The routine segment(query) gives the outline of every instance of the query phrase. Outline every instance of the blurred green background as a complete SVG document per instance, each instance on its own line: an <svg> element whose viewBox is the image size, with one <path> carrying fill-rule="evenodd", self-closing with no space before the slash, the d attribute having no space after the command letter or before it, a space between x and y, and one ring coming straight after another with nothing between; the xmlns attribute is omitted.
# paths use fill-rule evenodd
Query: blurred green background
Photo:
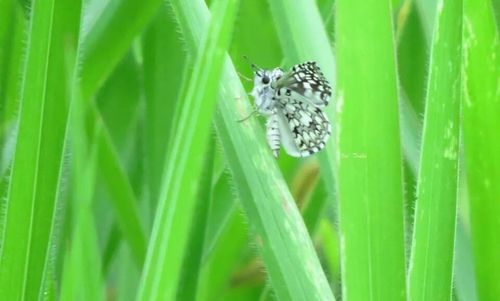
<svg viewBox="0 0 500 301"><path fill-rule="evenodd" d="M404 0L380 1L346 0L0 0L0 300L275 300L500 300L500 96L499 29L500 0ZM264 117L253 117L243 123L236 122L251 113L252 71L244 56L261 68L289 67L308 60L316 60L334 89L333 98L326 110L334 130L325 150L309 158L294 159L284 153L275 161L264 139Z"/></svg>

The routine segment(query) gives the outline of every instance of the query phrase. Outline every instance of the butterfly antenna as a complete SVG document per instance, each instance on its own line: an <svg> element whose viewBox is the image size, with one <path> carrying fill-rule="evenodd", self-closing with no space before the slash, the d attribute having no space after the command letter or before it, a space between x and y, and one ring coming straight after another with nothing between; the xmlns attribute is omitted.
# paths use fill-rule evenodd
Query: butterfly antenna
<svg viewBox="0 0 500 301"><path fill-rule="evenodd" d="M239 122L243 122L247 120L251 117L256 113L258 112L256 108L255 110L251 112L248 116L240 120L237 121Z"/></svg>
<svg viewBox="0 0 500 301"><path fill-rule="evenodd" d="M251 82L254 81L250 78L244 75L239 72L237 72L240 78L241 78L247 81Z"/></svg>
<svg viewBox="0 0 500 301"><path fill-rule="evenodd" d="M254 72L260 71L263 69L259 67L252 63L246 55L243 55L243 57L250 65Z"/></svg>

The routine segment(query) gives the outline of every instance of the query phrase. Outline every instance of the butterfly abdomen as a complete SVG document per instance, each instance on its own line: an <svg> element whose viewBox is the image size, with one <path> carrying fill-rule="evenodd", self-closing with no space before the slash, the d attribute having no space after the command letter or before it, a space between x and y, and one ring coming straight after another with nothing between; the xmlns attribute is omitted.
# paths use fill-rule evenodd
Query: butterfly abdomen
<svg viewBox="0 0 500 301"><path fill-rule="evenodd" d="M269 116L266 122L266 133L268 145L269 145L275 157L278 157L280 148L281 135L279 130L278 117L276 113L273 113L273 114Z"/></svg>

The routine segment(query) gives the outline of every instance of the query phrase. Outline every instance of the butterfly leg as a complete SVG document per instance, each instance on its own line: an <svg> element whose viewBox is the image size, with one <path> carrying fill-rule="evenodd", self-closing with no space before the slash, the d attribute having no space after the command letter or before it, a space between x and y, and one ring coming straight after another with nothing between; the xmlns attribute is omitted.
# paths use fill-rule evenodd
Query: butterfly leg
<svg viewBox="0 0 500 301"><path fill-rule="evenodd" d="M266 131L267 141L269 146L273 152L273 155L277 158L279 157L280 145L281 141L281 137L279 129L278 116L275 112L268 117L266 124Z"/></svg>

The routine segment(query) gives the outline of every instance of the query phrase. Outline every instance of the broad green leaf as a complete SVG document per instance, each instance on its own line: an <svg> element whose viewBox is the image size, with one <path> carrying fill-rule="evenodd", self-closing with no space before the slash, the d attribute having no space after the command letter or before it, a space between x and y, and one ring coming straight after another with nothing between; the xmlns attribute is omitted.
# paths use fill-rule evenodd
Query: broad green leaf
<svg viewBox="0 0 500 301"><path fill-rule="evenodd" d="M464 0L464 81L463 116L462 123L467 180L469 194L472 240L475 262L475 273L479 300L494 300L500 296L500 288L497 275L500 268L500 237L499 233L500 225L500 185L496 184L500 182L500 140L498 136L500 129L500 46L498 30L496 26L491 2L486 0L478 1Z"/></svg>
<svg viewBox="0 0 500 301"><path fill-rule="evenodd" d="M338 61L337 120L335 125L338 147L338 185L340 240L342 271L342 289L343 299L354 300L405 300L405 258L403 216L403 191L399 126L398 95L391 8L389 3L337 0L336 52Z"/></svg>

